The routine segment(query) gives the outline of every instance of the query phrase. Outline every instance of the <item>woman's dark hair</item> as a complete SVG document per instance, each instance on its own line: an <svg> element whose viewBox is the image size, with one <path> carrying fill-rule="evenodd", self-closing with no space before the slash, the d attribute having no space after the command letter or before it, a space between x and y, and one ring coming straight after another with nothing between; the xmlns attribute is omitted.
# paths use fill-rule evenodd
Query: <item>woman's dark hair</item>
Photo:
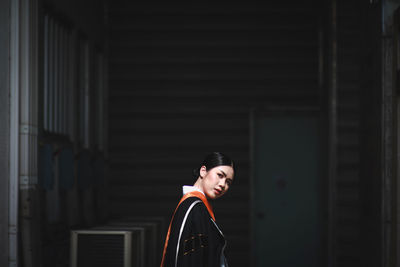
<svg viewBox="0 0 400 267"><path fill-rule="evenodd" d="M214 152L212 153L207 155L200 166L200 167L197 168L193 170L193 175L194 179L197 179L200 175L200 170L201 166L205 166L207 170L207 171L215 167L220 166L231 166L235 173L235 167L234 163L231 159L231 158L224 154L220 152Z"/></svg>

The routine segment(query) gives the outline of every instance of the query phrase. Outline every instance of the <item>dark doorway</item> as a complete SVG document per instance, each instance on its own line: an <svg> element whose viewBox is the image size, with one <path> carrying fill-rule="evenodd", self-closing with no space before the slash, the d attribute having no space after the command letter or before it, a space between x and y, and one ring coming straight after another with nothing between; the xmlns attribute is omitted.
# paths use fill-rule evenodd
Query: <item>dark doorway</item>
<svg viewBox="0 0 400 267"><path fill-rule="evenodd" d="M320 217L321 211L320 181L321 183L320 163L319 119L317 115L300 112L255 112L252 117L252 151L253 161L252 202L253 242L254 248L253 253L255 266L273 266L277 267L296 266L320 266L321 228L322 230Z"/></svg>

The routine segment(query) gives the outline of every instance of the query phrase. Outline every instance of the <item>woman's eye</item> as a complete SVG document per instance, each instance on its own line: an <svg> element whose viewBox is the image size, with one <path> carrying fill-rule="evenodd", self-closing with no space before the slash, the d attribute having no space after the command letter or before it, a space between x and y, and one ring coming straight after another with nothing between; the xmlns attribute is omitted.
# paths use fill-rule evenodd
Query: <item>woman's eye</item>
<svg viewBox="0 0 400 267"><path fill-rule="evenodd" d="M220 173L218 173L218 177L221 178L224 176Z"/></svg>

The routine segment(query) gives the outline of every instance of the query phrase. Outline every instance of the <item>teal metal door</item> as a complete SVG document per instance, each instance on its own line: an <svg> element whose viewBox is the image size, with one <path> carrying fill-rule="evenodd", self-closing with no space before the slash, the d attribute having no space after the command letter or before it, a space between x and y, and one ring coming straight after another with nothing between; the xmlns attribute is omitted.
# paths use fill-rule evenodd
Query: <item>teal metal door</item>
<svg viewBox="0 0 400 267"><path fill-rule="evenodd" d="M321 230L320 209L321 198L319 194L320 190L320 169L318 116L313 116L264 114L253 116L252 151L252 170L253 174L252 189L252 211L253 253L255 266L292 267L311 267L320 265L320 248Z"/></svg>

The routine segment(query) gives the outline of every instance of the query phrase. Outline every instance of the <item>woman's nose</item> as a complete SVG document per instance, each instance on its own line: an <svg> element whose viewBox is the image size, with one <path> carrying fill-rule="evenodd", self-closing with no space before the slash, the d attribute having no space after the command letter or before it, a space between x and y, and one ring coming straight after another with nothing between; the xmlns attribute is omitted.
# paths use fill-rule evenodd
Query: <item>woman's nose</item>
<svg viewBox="0 0 400 267"><path fill-rule="evenodd" d="M220 179L219 184L219 185L223 190L225 187L226 180L225 182L225 180L227 179L223 178L225 179Z"/></svg>

